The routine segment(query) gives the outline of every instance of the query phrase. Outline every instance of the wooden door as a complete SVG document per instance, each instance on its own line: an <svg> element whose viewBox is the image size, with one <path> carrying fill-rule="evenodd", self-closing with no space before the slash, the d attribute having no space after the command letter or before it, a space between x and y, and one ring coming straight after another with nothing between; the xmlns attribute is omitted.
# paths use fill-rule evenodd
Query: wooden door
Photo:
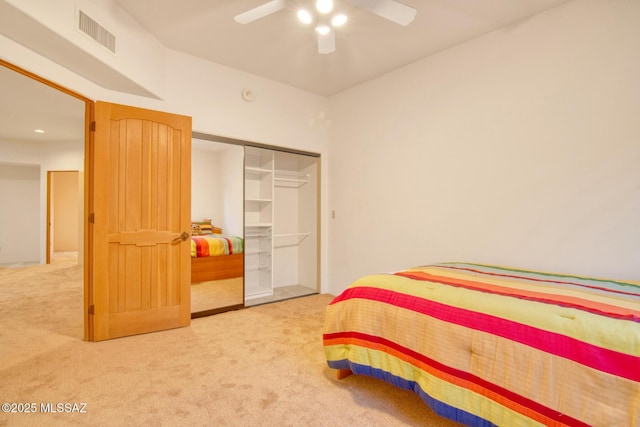
<svg viewBox="0 0 640 427"><path fill-rule="evenodd" d="M102 102L95 104L95 127L93 135L92 219L92 283L89 309L90 325L89 339L96 341L190 325L190 251L191 163L191 118L187 117Z"/></svg>

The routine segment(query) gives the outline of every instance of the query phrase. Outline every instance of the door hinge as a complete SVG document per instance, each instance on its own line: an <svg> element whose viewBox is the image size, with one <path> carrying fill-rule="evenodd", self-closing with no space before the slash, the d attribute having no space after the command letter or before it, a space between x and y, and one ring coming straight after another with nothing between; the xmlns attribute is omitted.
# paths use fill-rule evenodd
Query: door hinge
<svg viewBox="0 0 640 427"><path fill-rule="evenodd" d="M95 310L95 306L93 304L89 306L88 313L90 315L94 315Z"/></svg>
<svg viewBox="0 0 640 427"><path fill-rule="evenodd" d="M96 129L96 123L97 122L94 121L90 122L89 129L91 131L95 131Z"/></svg>
<svg viewBox="0 0 640 427"><path fill-rule="evenodd" d="M95 221L95 215L94 213L90 213L89 216L89 223L92 223L92 225Z"/></svg>

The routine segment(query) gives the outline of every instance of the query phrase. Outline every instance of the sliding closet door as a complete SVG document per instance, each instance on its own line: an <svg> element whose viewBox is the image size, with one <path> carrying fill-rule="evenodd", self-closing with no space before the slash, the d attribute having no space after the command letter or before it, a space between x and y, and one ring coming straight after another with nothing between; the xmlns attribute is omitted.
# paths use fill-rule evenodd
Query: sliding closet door
<svg viewBox="0 0 640 427"><path fill-rule="evenodd" d="M192 263L191 306L192 318L206 316L244 307L243 269L244 261L243 191L244 181L243 167L244 163L244 146L219 141L217 136L195 133L192 148L192 189L191 218L194 223L194 234L201 234L192 238L200 243L194 243ZM208 242L221 249L213 243L226 241L227 255L208 256L210 247ZM213 228L209 231L199 229L198 223L210 224ZM216 236L206 236L210 231Z"/></svg>
<svg viewBox="0 0 640 427"><path fill-rule="evenodd" d="M119 105L97 102L95 110L95 122L92 195L93 199L93 284L90 311L93 316L91 339L95 341L190 325L190 237L191 159L191 118Z"/></svg>

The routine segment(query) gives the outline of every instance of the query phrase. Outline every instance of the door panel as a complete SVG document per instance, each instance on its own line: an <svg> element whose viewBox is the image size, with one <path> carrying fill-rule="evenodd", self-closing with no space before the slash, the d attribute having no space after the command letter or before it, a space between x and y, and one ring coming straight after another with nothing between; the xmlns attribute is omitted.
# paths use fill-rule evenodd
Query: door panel
<svg viewBox="0 0 640 427"><path fill-rule="evenodd" d="M191 191L190 175L191 155L191 118L108 103L97 102L95 107L93 211L94 215L93 272L93 337L95 341L190 325L190 243L189 239Z"/></svg>

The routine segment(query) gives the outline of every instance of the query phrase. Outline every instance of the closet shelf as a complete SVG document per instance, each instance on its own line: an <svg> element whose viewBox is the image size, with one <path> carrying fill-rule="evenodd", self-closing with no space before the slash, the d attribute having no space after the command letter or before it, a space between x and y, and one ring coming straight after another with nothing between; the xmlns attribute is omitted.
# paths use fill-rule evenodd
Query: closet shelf
<svg viewBox="0 0 640 427"><path fill-rule="evenodd" d="M303 233L297 233L275 234L273 235L274 239L279 237L277 244L274 244L274 249L284 248L289 247L294 247L300 245L310 234L308 231Z"/></svg>
<svg viewBox="0 0 640 427"><path fill-rule="evenodd" d="M266 223L245 223L245 226L248 227L270 227L274 224L265 222Z"/></svg>
<svg viewBox="0 0 640 427"><path fill-rule="evenodd" d="M245 271L246 273L259 272L269 272L271 271L271 267L269 266L252 266L250 267L245 267Z"/></svg>

